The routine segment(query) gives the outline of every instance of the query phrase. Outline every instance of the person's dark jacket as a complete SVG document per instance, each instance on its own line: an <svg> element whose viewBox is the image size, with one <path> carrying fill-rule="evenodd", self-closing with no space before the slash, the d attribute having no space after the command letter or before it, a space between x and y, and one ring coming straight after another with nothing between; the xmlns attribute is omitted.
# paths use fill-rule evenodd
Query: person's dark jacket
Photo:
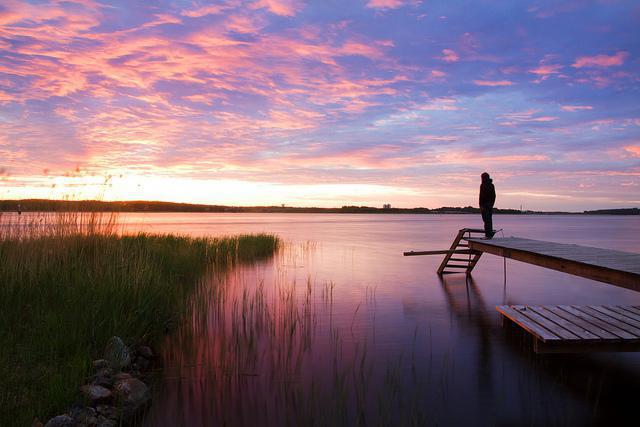
<svg viewBox="0 0 640 427"><path fill-rule="evenodd" d="M487 175L482 177L482 182L480 187L479 204L481 209L492 209L494 205L496 196L494 186L491 178Z"/></svg>

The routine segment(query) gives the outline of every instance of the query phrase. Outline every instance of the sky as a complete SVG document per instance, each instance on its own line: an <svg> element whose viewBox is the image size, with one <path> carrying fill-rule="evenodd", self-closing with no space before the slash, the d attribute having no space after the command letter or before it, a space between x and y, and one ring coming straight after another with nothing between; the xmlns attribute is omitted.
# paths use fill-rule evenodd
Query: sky
<svg viewBox="0 0 640 427"><path fill-rule="evenodd" d="M151 200L236 205L336 206L349 205L428 207L477 205L480 174L487 170L495 181L498 207L539 210L576 210L640 206L640 3L636 1L396 0L224 0L212 2L185 1L77 0L28 1L2 0L0 7L0 198L56 198L118 200Z"/></svg>

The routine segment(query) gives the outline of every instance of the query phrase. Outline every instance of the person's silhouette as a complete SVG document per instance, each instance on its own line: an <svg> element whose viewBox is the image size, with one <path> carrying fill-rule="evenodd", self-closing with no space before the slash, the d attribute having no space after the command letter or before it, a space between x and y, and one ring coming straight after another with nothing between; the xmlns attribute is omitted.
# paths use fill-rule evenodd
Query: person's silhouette
<svg viewBox="0 0 640 427"><path fill-rule="evenodd" d="M479 204L482 217L484 223L485 237L490 240L494 234L492 222L492 212L496 197L495 190L492 180L487 172L481 174L482 183L480 187Z"/></svg>

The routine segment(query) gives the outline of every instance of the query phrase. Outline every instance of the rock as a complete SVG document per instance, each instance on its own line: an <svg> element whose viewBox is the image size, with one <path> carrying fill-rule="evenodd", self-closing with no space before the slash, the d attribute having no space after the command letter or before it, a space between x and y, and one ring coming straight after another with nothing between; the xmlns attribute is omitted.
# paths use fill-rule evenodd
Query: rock
<svg viewBox="0 0 640 427"><path fill-rule="evenodd" d="M124 343L121 338L115 336L110 338L106 346L104 357L108 362L109 366L116 370L120 370L127 367L131 362L131 351Z"/></svg>
<svg viewBox="0 0 640 427"><path fill-rule="evenodd" d="M109 376L105 376L97 375L93 377L92 384L94 385L103 387L108 389L112 387L114 382L113 378Z"/></svg>
<svg viewBox="0 0 640 427"><path fill-rule="evenodd" d="M115 420L106 418L102 416L98 416L97 421L97 427L115 427L117 426L117 422Z"/></svg>
<svg viewBox="0 0 640 427"><path fill-rule="evenodd" d="M118 410L116 407L106 404L100 404L96 406L96 411L98 415L107 418L115 420L118 418L119 414Z"/></svg>
<svg viewBox="0 0 640 427"><path fill-rule="evenodd" d="M114 381L113 377L114 371L110 367L99 368L94 376L92 383L106 388L111 388Z"/></svg>
<svg viewBox="0 0 640 427"><path fill-rule="evenodd" d="M111 390L99 385L92 384L90 385L85 385L80 388L81 391L86 400L90 403L93 404L110 400L112 396Z"/></svg>
<svg viewBox="0 0 640 427"><path fill-rule="evenodd" d="M96 370L99 370L110 367L109 366L109 362L107 360L103 359L98 359L93 361L93 365Z"/></svg>
<svg viewBox="0 0 640 427"><path fill-rule="evenodd" d="M89 407L81 407L79 408L75 408L71 410L70 415L76 423L87 426L95 426L97 423L96 412L93 408Z"/></svg>
<svg viewBox="0 0 640 427"><path fill-rule="evenodd" d="M112 376L116 373L115 372L112 368L108 367L104 367L106 368L101 368L96 371L96 375L107 376Z"/></svg>
<svg viewBox="0 0 640 427"><path fill-rule="evenodd" d="M116 382L133 378L131 374L122 372L117 374L114 377L114 381Z"/></svg>
<svg viewBox="0 0 640 427"><path fill-rule="evenodd" d="M116 382L113 388L113 392L116 398L117 405L120 405L124 418L129 418L136 414L148 404L150 400L150 393L148 387L141 381L135 378L125 378Z"/></svg>
<svg viewBox="0 0 640 427"><path fill-rule="evenodd" d="M69 416L65 414L63 415L59 415L49 420L45 425L45 427L69 427L74 426L74 420Z"/></svg>
<svg viewBox="0 0 640 427"><path fill-rule="evenodd" d="M144 358L149 359L153 358L154 356L153 352L150 347L146 346L138 346L137 348L137 352L138 356L140 356Z"/></svg>

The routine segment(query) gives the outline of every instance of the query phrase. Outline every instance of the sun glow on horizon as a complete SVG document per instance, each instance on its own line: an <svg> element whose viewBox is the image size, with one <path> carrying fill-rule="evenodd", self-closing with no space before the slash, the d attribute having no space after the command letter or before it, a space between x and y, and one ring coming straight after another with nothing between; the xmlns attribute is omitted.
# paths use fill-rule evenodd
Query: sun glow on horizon
<svg viewBox="0 0 640 427"><path fill-rule="evenodd" d="M71 174L65 176L51 176L17 180L12 184L12 178L4 178L3 199L31 199L126 201L163 201L168 202L236 206L278 206L282 204L293 207L326 207L331 208L351 205L380 207L387 202L394 207L408 208L419 207L436 208L446 206L475 206L477 202L476 183L467 179L457 183L452 183L445 188L412 188L389 185L351 183L317 184L289 184L235 180L217 180L125 174L111 175L106 178L94 175L86 176L75 176ZM506 190L499 193L497 207L517 209L525 205L527 209L537 210L570 209L592 209L593 201L582 204L570 196L552 193L513 191Z"/></svg>

